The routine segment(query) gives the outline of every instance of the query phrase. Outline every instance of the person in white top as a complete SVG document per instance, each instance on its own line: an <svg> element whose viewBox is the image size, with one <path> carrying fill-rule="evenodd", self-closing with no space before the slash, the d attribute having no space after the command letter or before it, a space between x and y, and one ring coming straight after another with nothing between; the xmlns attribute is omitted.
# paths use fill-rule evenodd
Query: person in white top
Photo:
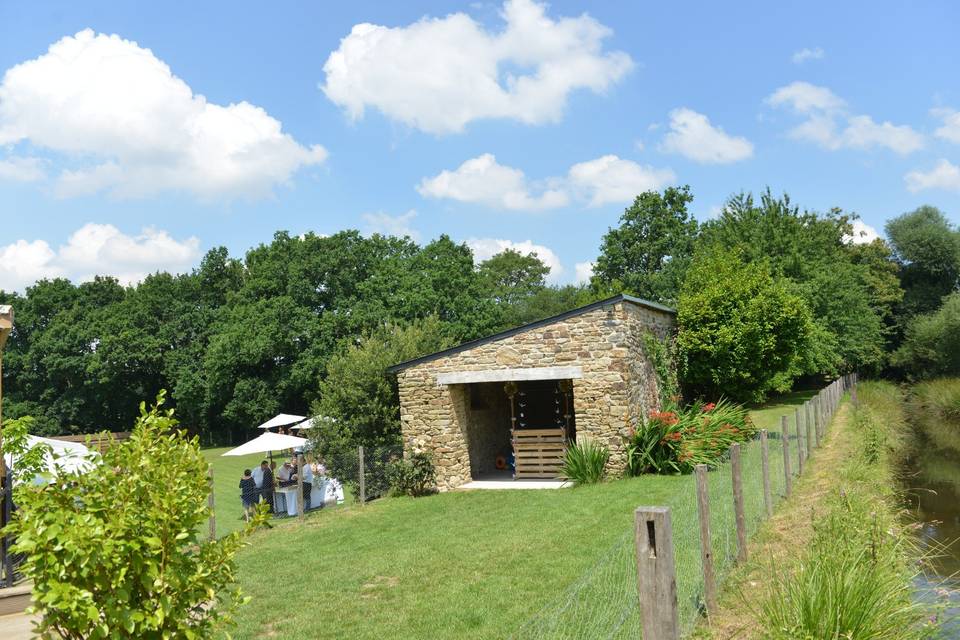
<svg viewBox="0 0 960 640"><path fill-rule="evenodd" d="M277 474L278 479L282 485L283 483L287 483L291 480L292 468L289 462L285 462L279 470Z"/></svg>
<svg viewBox="0 0 960 640"><path fill-rule="evenodd" d="M256 487L259 491L262 487L263 477L263 466L261 465L252 470L252 474Z"/></svg>
<svg viewBox="0 0 960 640"><path fill-rule="evenodd" d="M302 472L304 511L311 509L311 496L312 486L314 479L314 475L312 467L309 463L304 462L302 465L303 469Z"/></svg>

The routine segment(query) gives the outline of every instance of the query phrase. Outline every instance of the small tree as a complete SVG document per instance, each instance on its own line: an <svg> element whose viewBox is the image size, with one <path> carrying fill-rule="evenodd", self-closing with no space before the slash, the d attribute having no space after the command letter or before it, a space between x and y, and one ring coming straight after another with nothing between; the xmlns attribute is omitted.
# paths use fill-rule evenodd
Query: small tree
<svg viewBox="0 0 960 640"><path fill-rule="evenodd" d="M678 343L683 369L683 381L696 392L712 398L724 396L743 401L761 401L769 391L784 391L789 389L794 378L801 373L802 355L809 342L812 326L809 310L801 297L793 292L786 281L774 278L763 262L745 263L739 251L715 250L698 254L684 282L678 305Z"/></svg>
<svg viewBox="0 0 960 640"><path fill-rule="evenodd" d="M910 323L907 328L905 341L893 356L893 363L900 367L912 378L925 378L956 375L960 374L960 292L946 296L940 309L932 313L918 315Z"/></svg>
<svg viewBox="0 0 960 640"><path fill-rule="evenodd" d="M213 541L202 541L199 532L208 516L206 464L195 439L178 430L171 410L161 411L163 393L149 411L141 404L140 415L128 442L112 442L99 461L83 472L69 473L61 468L48 486L21 482L14 495L20 511L7 532L16 537L14 550L27 555L22 570L33 582L37 634L45 638L208 638L229 622L243 600L236 583L235 555L243 544L245 534L264 521L260 513L245 530Z"/></svg>

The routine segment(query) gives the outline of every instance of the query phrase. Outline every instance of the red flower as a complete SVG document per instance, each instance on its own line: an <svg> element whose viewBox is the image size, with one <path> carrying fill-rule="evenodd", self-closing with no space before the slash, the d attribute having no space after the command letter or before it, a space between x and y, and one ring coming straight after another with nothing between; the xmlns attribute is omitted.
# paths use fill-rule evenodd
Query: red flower
<svg viewBox="0 0 960 640"><path fill-rule="evenodd" d="M705 412L709 412L715 409L716 405L715 403L709 403L703 406L703 411Z"/></svg>

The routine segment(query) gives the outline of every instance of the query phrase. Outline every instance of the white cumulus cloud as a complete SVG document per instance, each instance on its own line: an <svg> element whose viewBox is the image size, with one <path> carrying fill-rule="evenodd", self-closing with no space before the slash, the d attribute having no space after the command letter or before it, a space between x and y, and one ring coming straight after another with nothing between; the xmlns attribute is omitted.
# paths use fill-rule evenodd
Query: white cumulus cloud
<svg viewBox="0 0 960 640"><path fill-rule="evenodd" d="M417 187L418 192L425 197L454 200L485 205L500 209L532 211L561 207L568 204L568 197L564 191L554 188L544 188L536 193L521 170L499 164L494 155L488 153L464 162L455 170L445 170L431 178L424 178Z"/></svg>
<svg viewBox="0 0 960 640"><path fill-rule="evenodd" d="M615 155L606 155L596 159L576 164L571 167L568 174L568 182L571 189L587 202L588 206L595 207L612 203L624 203L632 201L640 193L650 190L657 190L676 181L676 175L669 169L660 169L619 158Z"/></svg>
<svg viewBox="0 0 960 640"><path fill-rule="evenodd" d="M506 0L500 13L505 25L499 32L490 31L465 13L454 13L442 18L424 18L410 26L390 27L366 23L356 24L324 64L325 80L321 87L325 94L354 120L361 118L368 107L377 109L390 118L432 134L460 133L469 122L480 119L507 118L534 125L561 120L569 93L582 88L601 93L632 69L632 59L622 51L604 51L603 43L612 31L585 13L577 17L552 18L546 14L547 5L530 0Z"/></svg>
<svg viewBox="0 0 960 640"><path fill-rule="evenodd" d="M551 270L545 279L550 282L557 282L564 273L564 269L558 256L552 249L543 245L537 244L530 240L518 242L504 239L486 238L470 238L465 241L473 252L475 263L481 263L497 254L509 249L524 255L533 253Z"/></svg>
<svg viewBox="0 0 960 640"><path fill-rule="evenodd" d="M823 49L819 47L813 48L803 48L793 53L791 59L794 64L802 64L807 61L823 59L825 57L825 53Z"/></svg>
<svg viewBox="0 0 960 640"><path fill-rule="evenodd" d="M765 100L773 107L788 107L807 118L789 132L792 138L815 143L826 150L886 148L900 154L909 154L924 147L924 137L909 125L895 125L886 121L878 124L870 115L850 114L844 101L827 88L798 81L778 89Z"/></svg>
<svg viewBox="0 0 960 640"><path fill-rule="evenodd" d="M912 192L917 192L922 190L935 189L960 192L960 166L955 165L945 159L941 159L930 171L915 170L908 172L905 176L907 188Z"/></svg>
<svg viewBox="0 0 960 640"><path fill-rule="evenodd" d="M362 214L362 218L366 224L368 229L372 233L402 237L406 236L414 240L418 240L420 236L419 232L414 229L412 225L413 219L417 216L417 212L411 209L405 213L395 216L384 212L368 213Z"/></svg>
<svg viewBox="0 0 960 640"><path fill-rule="evenodd" d="M595 263L590 261L585 262L579 262L575 264L575 280L577 284L581 284L588 283L593 275Z"/></svg>
<svg viewBox="0 0 960 640"><path fill-rule="evenodd" d="M868 244L881 237L876 229L859 219L852 221L852 234L843 237L844 242L852 244Z"/></svg>
<svg viewBox="0 0 960 640"><path fill-rule="evenodd" d="M116 197L141 197L168 190L188 193L204 199L267 196L275 185L286 183L299 168L323 162L327 154L322 146L304 147L282 130L281 123L257 106L244 102L218 105L197 94L151 51L116 35L97 34L88 29L53 43L46 54L7 69L0 84L0 145L10 146L27 141L34 147L54 151L66 165L55 186L57 195L68 196L105 191Z"/></svg>
<svg viewBox="0 0 960 640"><path fill-rule="evenodd" d="M453 200L501 209L521 211L538 211L566 206L574 199L592 207L613 203L629 202L641 192L658 189L675 181L676 177L670 169L659 169L620 158L613 154L572 165L565 176L556 176L534 183L528 181L523 171L498 163L492 154L484 154L466 161L454 170L445 170L436 176L422 179L416 190L424 197Z"/></svg>
<svg viewBox="0 0 960 640"><path fill-rule="evenodd" d="M753 144L744 137L728 135L721 127L712 125L708 117L689 108L678 108L670 112L670 130L664 137L661 143L661 150L671 153L676 153L702 164L723 164L737 162L751 157L753 153Z"/></svg>
<svg viewBox="0 0 960 640"><path fill-rule="evenodd" d="M960 112L953 109L945 108L933 109L933 114L943 120L943 125L934 131L936 136L945 140L955 143L960 144Z"/></svg>
<svg viewBox="0 0 960 640"><path fill-rule="evenodd" d="M111 224L88 223L73 233L56 251L44 240L21 240L0 248L0 290L21 290L42 278L66 277L76 281L87 281L98 275L116 276L123 285L138 282L155 271L184 272L190 269L200 257L199 239L192 237L178 242L165 231L147 227L137 235L127 235Z"/></svg>

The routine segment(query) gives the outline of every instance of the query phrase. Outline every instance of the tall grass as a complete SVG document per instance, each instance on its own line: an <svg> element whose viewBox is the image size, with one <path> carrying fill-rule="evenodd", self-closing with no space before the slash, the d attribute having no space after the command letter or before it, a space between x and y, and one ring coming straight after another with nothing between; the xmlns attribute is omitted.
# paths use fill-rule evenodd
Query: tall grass
<svg viewBox="0 0 960 640"><path fill-rule="evenodd" d="M815 525L813 539L796 565L780 571L768 597L759 606L759 615L764 628L762 636L770 640L834 639L911 640L929 637L931 630L927 625L930 608L914 602L912 585L919 572L916 559L921 554L914 538L900 523L896 502L893 451L902 444L907 429L902 395L896 387L887 383L862 383L859 388L860 408L853 414L853 428L847 431L855 440L856 456L847 460L839 470L842 489L829 499L826 513Z"/></svg>
<svg viewBox="0 0 960 640"><path fill-rule="evenodd" d="M919 427L937 448L950 450L960 455L960 378L943 378L915 385L908 406L913 423Z"/></svg>
<svg viewBox="0 0 960 640"><path fill-rule="evenodd" d="M591 484L601 482L605 476L607 463L610 457L610 451L602 445L591 440L585 440L571 445L567 450L561 471L562 475L576 485Z"/></svg>

